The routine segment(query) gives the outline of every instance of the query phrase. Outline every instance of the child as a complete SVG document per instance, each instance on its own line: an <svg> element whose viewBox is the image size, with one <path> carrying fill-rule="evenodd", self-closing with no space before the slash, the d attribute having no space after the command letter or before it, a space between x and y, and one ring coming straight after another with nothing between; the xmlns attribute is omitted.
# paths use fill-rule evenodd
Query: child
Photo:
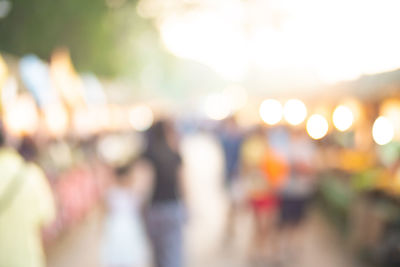
<svg viewBox="0 0 400 267"><path fill-rule="evenodd" d="M130 166L123 166L115 169L115 183L109 190L106 196L106 205L107 213L105 223L102 257L104 267L124 267L147 266L149 258L144 228L142 224L142 218L140 212L140 198L137 193L133 190Z"/></svg>

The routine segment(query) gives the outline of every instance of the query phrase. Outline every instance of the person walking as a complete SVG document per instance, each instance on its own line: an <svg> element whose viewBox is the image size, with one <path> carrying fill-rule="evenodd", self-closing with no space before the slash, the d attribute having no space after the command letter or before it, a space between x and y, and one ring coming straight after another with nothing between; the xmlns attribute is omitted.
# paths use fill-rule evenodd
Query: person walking
<svg viewBox="0 0 400 267"><path fill-rule="evenodd" d="M165 120L161 120L154 124L148 131L148 145L143 157L150 166L154 175L154 188L150 203L146 213L146 223L150 239L153 249L154 259L156 267L183 267L183 239L182 230L184 219L184 212L182 204L183 191L182 174L182 160L178 150L177 134L171 122Z"/></svg>
<svg viewBox="0 0 400 267"><path fill-rule="evenodd" d="M55 208L53 196L50 187L43 171L34 163L30 161L26 161L13 149L4 146L2 134L0 132L0 174L1 172L0 184L0 266L9 267L45 267L45 259L42 244L42 238L41 231L42 227L51 222L55 215ZM33 152L33 146L30 146L30 152ZM27 147L25 143L24 150L26 152Z"/></svg>
<svg viewBox="0 0 400 267"><path fill-rule="evenodd" d="M107 192L105 200L105 206L107 211L103 236L102 259L104 267L144 267L148 266L147 242L144 229L142 222L141 211L142 198L139 192L135 191L133 185L134 182L130 165L126 164L115 168L114 175L114 182Z"/></svg>
<svg viewBox="0 0 400 267"><path fill-rule="evenodd" d="M240 152L244 137L242 131L233 116L224 120L218 130L217 135L221 145L224 159L224 166L225 170L224 183L228 198L228 209L224 237L224 242L223 246L226 247L226 245L231 244L235 236L235 224L240 206L243 199L243 189L241 186L239 175L240 156Z"/></svg>

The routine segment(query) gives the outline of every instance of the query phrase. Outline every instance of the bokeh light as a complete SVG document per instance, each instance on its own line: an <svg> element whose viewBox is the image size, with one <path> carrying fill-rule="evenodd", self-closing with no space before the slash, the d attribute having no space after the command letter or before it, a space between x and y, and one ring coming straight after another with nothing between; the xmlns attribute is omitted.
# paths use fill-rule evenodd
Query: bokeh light
<svg viewBox="0 0 400 267"><path fill-rule="evenodd" d="M340 105L334 110L332 118L334 126L340 131L345 131L349 129L353 125L354 121L354 115L352 111L349 107L342 105Z"/></svg>
<svg viewBox="0 0 400 267"><path fill-rule="evenodd" d="M68 114L64 106L60 103L56 103L51 105L50 105L44 109L44 120L48 131L51 136L56 137L60 137L64 136L67 131L69 122L69 119Z"/></svg>
<svg viewBox="0 0 400 267"><path fill-rule="evenodd" d="M327 133L329 128L329 126L328 122L323 116L318 114L314 114L308 119L306 127L308 133L310 137L316 140L323 138Z"/></svg>
<svg viewBox="0 0 400 267"><path fill-rule="evenodd" d="M151 266L168 258L173 259L173 267L185 265L185 259L192 266L262 266L278 265L285 266L400 266L400 112L400 34L400 0L340 1L302 0L150 0L56 1L24 1L0 0L0 127L4 138L0 153L1 179L0 192L0 267L27 266L45 261L51 266ZM176 215L190 215L189 220L184 224ZM148 211L156 219L155 224L146 219ZM12 200L2 207L4 195ZM226 249L220 247L226 241L233 244ZM166 233L172 240L162 240Z"/></svg>
<svg viewBox="0 0 400 267"><path fill-rule="evenodd" d="M208 96L205 103L205 114L206 114L208 118L215 120L222 120L226 118L230 115L231 111L231 110L228 99L222 94L215 94Z"/></svg>
<svg viewBox="0 0 400 267"><path fill-rule="evenodd" d="M100 138L97 144L97 152L102 159L109 164L116 166L126 163L130 158L131 155L136 152L137 148L135 142L135 138L129 135L115 134L109 134L111 135L106 135Z"/></svg>
<svg viewBox="0 0 400 267"><path fill-rule="evenodd" d="M347 97L341 101L341 104L347 107L351 110L353 114L354 120L353 126L359 125L361 123L365 120L365 108L361 102L359 101L361 100L351 97Z"/></svg>
<svg viewBox="0 0 400 267"><path fill-rule="evenodd" d="M0 89L2 89L3 85L4 84L7 77L7 66L4 60L1 55L0 53Z"/></svg>
<svg viewBox="0 0 400 267"><path fill-rule="evenodd" d="M259 124L261 121L259 114L259 109L258 111L257 105L251 102L246 105L236 113L236 117L237 121L240 126L245 128L252 127Z"/></svg>
<svg viewBox="0 0 400 267"><path fill-rule="evenodd" d="M390 120L394 128L395 134L394 139L399 140L400 140L400 100L398 99L389 99L384 101L380 109L380 114Z"/></svg>
<svg viewBox="0 0 400 267"><path fill-rule="evenodd" d="M400 40L396 35L399 18L395 12L400 7L397 1L354 1L335 1L327 6L316 0L310 0L291 5L281 1L217 1L197 1L202 4L195 5L191 8L185 8L186 1L171 1L176 4L160 4L164 1L154 0L140 0L138 6L138 13L145 17L154 19L167 49L177 56L194 60L202 63L219 73L225 78L242 78L253 69L269 75L284 69L288 78L281 81L296 86L300 84L333 83L340 81L354 79L363 74L372 74L399 68L399 61L396 53ZM293 79L300 68L308 79ZM378 8L381 12L380 19L371 21L371 16ZM342 40L346 40L351 36L352 42L344 45ZM361 60L367 56L369 57L368 63ZM287 44L296 42L296 48ZM351 14L357 13L357 21ZM172 6L181 9L178 13ZM372 35L380 38L371 39ZM391 40L388 42L381 42L381 40ZM358 36L353 36L356 30ZM359 8L362 2L363 8ZM268 75L269 79L274 78ZM340 17L340 22L336 21Z"/></svg>
<svg viewBox="0 0 400 267"><path fill-rule="evenodd" d="M307 109L305 105L301 100L295 99L290 99L285 103L284 108L284 117L287 122L292 125L298 125L302 123L305 119L307 115Z"/></svg>
<svg viewBox="0 0 400 267"><path fill-rule="evenodd" d="M380 116L375 121L373 125L372 131L372 135L375 142L380 145L384 145L390 143L392 140L394 136L394 127L390 120L386 117Z"/></svg>
<svg viewBox="0 0 400 267"><path fill-rule="evenodd" d="M3 109L7 109L8 107L14 103L18 95L18 86L17 79L13 76L9 76L4 83L4 85L1 89L1 94L0 92L1 98L1 105Z"/></svg>
<svg viewBox="0 0 400 267"><path fill-rule="evenodd" d="M10 133L16 136L20 136L31 135L35 133L37 129L39 120L37 108L33 98L27 94L23 94L25 95L18 96L13 104L8 106L8 108L5 112L5 124Z"/></svg>
<svg viewBox="0 0 400 267"><path fill-rule="evenodd" d="M140 131L144 131L151 127L152 123L153 125L154 116L152 111L148 106L144 105L139 105L137 106L132 108L129 113L129 121L131 125L135 130Z"/></svg>
<svg viewBox="0 0 400 267"><path fill-rule="evenodd" d="M75 110L74 109L72 120L73 130L76 135L80 137L87 137L91 135L94 131L96 122L96 118L92 116L88 110L84 108L79 108Z"/></svg>
<svg viewBox="0 0 400 267"><path fill-rule="evenodd" d="M228 104L231 111L234 112L239 110L245 106L248 100L248 97L246 89L242 87L237 85L234 85L227 88L223 91L223 95L227 98Z"/></svg>
<svg viewBox="0 0 400 267"><path fill-rule="evenodd" d="M259 112L260 116L265 123L269 125L274 125L280 122L283 116L283 108L281 104L278 100L272 99L267 99L262 102L260 106Z"/></svg>

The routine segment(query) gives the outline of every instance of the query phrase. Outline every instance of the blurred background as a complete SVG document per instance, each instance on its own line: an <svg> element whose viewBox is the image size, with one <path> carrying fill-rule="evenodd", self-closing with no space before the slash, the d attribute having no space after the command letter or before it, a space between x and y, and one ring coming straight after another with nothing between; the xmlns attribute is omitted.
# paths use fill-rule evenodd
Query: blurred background
<svg viewBox="0 0 400 267"><path fill-rule="evenodd" d="M239 266L400 266L400 37L398 33L400 3L395 0L348 1L286 0L47 0L26 1L0 0L0 101L2 144L0 151L0 175L5 177L0 183L0 251L0 266L96 267L101 266L208 266L212 267ZM170 241L177 250L159 250L148 220L148 213L163 201L158 198L170 189L174 204L183 204L181 223L174 224L179 233ZM159 211L157 221L170 234L170 217ZM154 136L160 121L164 126L165 147ZM165 254L182 262L158 257ZM129 262L130 257L142 260Z"/></svg>

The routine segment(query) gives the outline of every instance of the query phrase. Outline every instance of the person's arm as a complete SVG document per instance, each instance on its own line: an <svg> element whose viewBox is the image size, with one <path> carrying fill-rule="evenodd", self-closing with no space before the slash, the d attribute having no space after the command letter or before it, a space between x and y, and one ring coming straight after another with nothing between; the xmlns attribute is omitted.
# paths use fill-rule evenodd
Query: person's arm
<svg viewBox="0 0 400 267"><path fill-rule="evenodd" d="M186 172L185 168L183 164L180 164L177 175L178 181L178 186L179 186L181 202L183 206L183 220L185 223L189 220L191 216L189 212L190 212L190 208L189 207L190 203L189 198L189 188L188 183L186 177Z"/></svg>
<svg viewBox="0 0 400 267"><path fill-rule="evenodd" d="M149 160L143 158L136 161L133 167L133 177L134 181L132 186L134 193L139 199L142 203L146 202L150 199L151 195L154 185L154 168Z"/></svg>
<svg viewBox="0 0 400 267"><path fill-rule="evenodd" d="M182 201L186 206L188 203L188 188L187 181L185 177L185 170L183 165L181 164L178 169L177 176L178 174L178 183Z"/></svg>

